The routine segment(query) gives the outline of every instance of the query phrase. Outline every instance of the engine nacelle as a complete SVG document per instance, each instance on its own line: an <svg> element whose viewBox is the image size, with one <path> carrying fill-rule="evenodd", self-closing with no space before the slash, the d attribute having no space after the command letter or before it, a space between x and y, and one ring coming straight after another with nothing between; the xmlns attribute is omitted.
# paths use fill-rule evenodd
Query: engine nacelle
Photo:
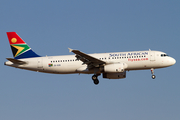
<svg viewBox="0 0 180 120"><path fill-rule="evenodd" d="M116 63L114 64L109 64L104 66L104 72L110 73L123 72L124 72L125 68L127 68L127 65L124 63Z"/></svg>
<svg viewBox="0 0 180 120"><path fill-rule="evenodd" d="M126 71L118 73L103 73L103 78L114 79L119 79L126 78Z"/></svg>

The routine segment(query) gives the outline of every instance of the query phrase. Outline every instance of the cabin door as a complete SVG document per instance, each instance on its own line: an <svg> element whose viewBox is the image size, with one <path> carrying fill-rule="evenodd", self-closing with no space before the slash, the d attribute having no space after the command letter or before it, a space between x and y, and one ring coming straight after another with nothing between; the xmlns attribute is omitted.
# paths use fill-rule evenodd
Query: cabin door
<svg viewBox="0 0 180 120"><path fill-rule="evenodd" d="M38 59L38 62L37 67L39 68L43 68L43 63L42 59Z"/></svg>
<svg viewBox="0 0 180 120"><path fill-rule="evenodd" d="M151 51L150 54L150 61L155 61L155 52Z"/></svg>

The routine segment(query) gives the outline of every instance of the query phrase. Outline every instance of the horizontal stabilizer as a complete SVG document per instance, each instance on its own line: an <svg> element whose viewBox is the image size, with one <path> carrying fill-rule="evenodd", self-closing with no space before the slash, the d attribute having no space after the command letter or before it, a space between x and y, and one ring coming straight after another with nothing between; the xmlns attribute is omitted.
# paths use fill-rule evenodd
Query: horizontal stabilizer
<svg viewBox="0 0 180 120"><path fill-rule="evenodd" d="M20 60L19 60L11 58L5 58L15 64L26 64L28 63Z"/></svg>

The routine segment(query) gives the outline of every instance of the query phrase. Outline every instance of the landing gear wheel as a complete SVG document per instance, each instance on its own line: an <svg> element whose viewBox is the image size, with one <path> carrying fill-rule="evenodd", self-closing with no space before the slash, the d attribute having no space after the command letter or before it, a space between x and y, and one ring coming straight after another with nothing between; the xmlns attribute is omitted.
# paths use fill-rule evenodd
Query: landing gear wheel
<svg viewBox="0 0 180 120"><path fill-rule="evenodd" d="M98 85L99 83L98 76L97 75L93 75L92 78L93 81L95 85Z"/></svg>
<svg viewBox="0 0 180 120"><path fill-rule="evenodd" d="M152 79L155 79L156 77L154 74L154 68L151 68Z"/></svg>
<svg viewBox="0 0 180 120"><path fill-rule="evenodd" d="M93 80L95 85L98 85L99 84L99 80L97 79L95 80Z"/></svg>
<svg viewBox="0 0 180 120"><path fill-rule="evenodd" d="M93 75L92 78L93 81L97 80L97 75Z"/></svg>
<svg viewBox="0 0 180 120"><path fill-rule="evenodd" d="M155 79L157 77L154 75L152 75L152 79Z"/></svg>

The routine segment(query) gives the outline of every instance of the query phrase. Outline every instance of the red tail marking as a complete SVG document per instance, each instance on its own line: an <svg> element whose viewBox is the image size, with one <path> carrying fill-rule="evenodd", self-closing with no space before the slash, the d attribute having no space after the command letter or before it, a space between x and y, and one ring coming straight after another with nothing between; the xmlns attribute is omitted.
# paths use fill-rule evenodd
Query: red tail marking
<svg viewBox="0 0 180 120"><path fill-rule="evenodd" d="M10 45L13 44L25 44L25 42L18 36L16 32L7 32L7 34L9 41Z"/></svg>

